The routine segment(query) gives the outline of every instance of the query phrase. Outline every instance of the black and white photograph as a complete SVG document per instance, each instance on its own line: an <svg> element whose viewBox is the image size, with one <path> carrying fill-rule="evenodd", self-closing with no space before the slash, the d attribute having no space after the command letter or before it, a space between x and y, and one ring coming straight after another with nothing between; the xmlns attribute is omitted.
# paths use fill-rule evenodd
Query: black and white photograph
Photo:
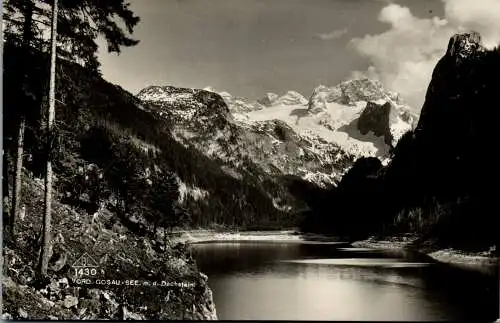
<svg viewBox="0 0 500 323"><path fill-rule="evenodd" d="M13 321L50 320L148 320L299 321L500 322L500 156L500 0L2 0L2 228L1 320Z"/></svg>

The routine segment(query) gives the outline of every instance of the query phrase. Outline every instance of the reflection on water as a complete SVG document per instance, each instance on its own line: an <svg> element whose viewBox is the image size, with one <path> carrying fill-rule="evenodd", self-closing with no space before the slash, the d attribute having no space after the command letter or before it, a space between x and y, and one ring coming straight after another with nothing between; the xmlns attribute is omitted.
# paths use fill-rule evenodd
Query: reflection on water
<svg viewBox="0 0 500 323"><path fill-rule="evenodd" d="M393 259L389 258L386 259L382 258L378 259L368 258L353 258L349 259L312 259L290 260L286 260L285 262L297 263L308 264L316 264L344 266L357 266L380 267L390 267L394 268L399 267L421 267L429 265L429 263L417 262L405 262L397 258Z"/></svg>
<svg viewBox="0 0 500 323"><path fill-rule="evenodd" d="M485 276L471 272L467 272L436 263L427 257L409 252L393 251L381 251L351 248L338 248L334 245L285 243L223 242L192 245L192 251L200 270L209 275L209 284L213 291L219 318L229 320L253 319L282 320L404 320L420 321L433 320L495 320L498 315L498 277Z"/></svg>

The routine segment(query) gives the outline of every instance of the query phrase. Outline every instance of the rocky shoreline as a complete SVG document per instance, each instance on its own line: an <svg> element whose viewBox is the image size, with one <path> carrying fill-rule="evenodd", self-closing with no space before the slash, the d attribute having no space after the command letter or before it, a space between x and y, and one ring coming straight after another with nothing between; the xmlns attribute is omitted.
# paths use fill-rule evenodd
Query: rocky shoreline
<svg viewBox="0 0 500 323"><path fill-rule="evenodd" d="M187 243L185 244L203 243L223 241L282 241L291 242L295 241L300 242L304 241L300 235L294 234L294 231L226 231L204 230L187 230L185 231L178 231L173 233L171 240L176 243Z"/></svg>

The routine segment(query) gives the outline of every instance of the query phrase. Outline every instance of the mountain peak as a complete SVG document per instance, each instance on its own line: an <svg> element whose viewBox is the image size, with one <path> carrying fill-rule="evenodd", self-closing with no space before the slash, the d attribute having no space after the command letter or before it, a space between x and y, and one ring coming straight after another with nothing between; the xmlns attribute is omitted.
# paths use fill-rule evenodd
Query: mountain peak
<svg viewBox="0 0 500 323"><path fill-rule="evenodd" d="M202 89L205 91L217 93L219 92L217 91L212 87L210 86L207 86Z"/></svg>
<svg viewBox="0 0 500 323"><path fill-rule="evenodd" d="M474 31L466 33L456 34L450 38L447 50L447 55L458 59L462 59L474 55L478 51L483 51L480 33Z"/></svg>
<svg viewBox="0 0 500 323"><path fill-rule="evenodd" d="M186 88L181 88L168 85L159 86L157 85L151 85L141 90L137 93L136 97L144 101L153 101L170 100L170 97L174 95L181 96L186 96L193 95L195 91L194 89Z"/></svg>
<svg viewBox="0 0 500 323"><path fill-rule="evenodd" d="M385 89L380 81L364 78L360 78L342 82L342 83L332 87L321 85L315 88L309 102L309 111L314 114L324 111L327 103L336 103L349 106L355 106L360 102L377 102L380 104L391 101L398 105L405 105L398 94Z"/></svg>
<svg viewBox="0 0 500 323"><path fill-rule="evenodd" d="M286 105L304 105L308 103L308 100L301 94L295 91L287 91L283 96L279 97L276 101L276 103Z"/></svg>
<svg viewBox="0 0 500 323"><path fill-rule="evenodd" d="M270 92L263 97L257 100L258 103L268 107L272 105L277 101L279 97L277 94Z"/></svg>
<svg viewBox="0 0 500 323"><path fill-rule="evenodd" d="M491 120L483 116L488 115L485 111L490 107L497 107L491 102L496 102L497 93L499 80L497 59L498 51L490 51L483 47L480 34L475 32L456 34L450 38L447 51L435 66L422 109L420 119L416 129L419 136L437 145L440 137L448 146L452 136L457 144L461 141L455 138L462 129L475 129L469 131L480 133L477 120L482 120L481 128L488 128L484 126ZM467 132L463 131L462 136Z"/></svg>

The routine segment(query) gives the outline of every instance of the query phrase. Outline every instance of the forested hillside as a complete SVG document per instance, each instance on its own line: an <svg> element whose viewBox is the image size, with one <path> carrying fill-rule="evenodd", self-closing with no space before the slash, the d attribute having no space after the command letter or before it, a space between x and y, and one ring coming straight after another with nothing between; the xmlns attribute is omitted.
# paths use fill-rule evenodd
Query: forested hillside
<svg viewBox="0 0 500 323"><path fill-rule="evenodd" d="M195 149L177 142L172 138L169 121L152 112L155 108L141 102L132 95L75 64L61 61L57 74L57 133L54 139L57 154L54 158L57 190L64 202L86 209L90 214L100 207L111 207L123 220L137 228L145 228L166 221L171 225L208 226L216 223L243 227L247 225L290 225L294 222L283 212L275 208L268 192L283 189L271 181L254 181L257 174L249 173L252 178L236 179L223 171L220 163L203 155ZM43 77L36 78L41 81L35 87L34 99L29 100L28 93L20 92L17 86L16 57L21 49L7 45L4 54L4 78L6 82L4 104L5 118L15 113L18 102L28 102L31 111L36 111L30 117L28 130L26 134L27 170L38 176L42 176L44 163L40 129L39 104L43 96ZM12 156L16 128L6 126L4 140L7 156ZM31 59L36 60L40 75L46 70L47 62L41 54L32 54ZM203 92L208 99L208 106L224 104L218 95L210 92ZM189 193L189 188L198 188L205 192L207 199Z"/></svg>

